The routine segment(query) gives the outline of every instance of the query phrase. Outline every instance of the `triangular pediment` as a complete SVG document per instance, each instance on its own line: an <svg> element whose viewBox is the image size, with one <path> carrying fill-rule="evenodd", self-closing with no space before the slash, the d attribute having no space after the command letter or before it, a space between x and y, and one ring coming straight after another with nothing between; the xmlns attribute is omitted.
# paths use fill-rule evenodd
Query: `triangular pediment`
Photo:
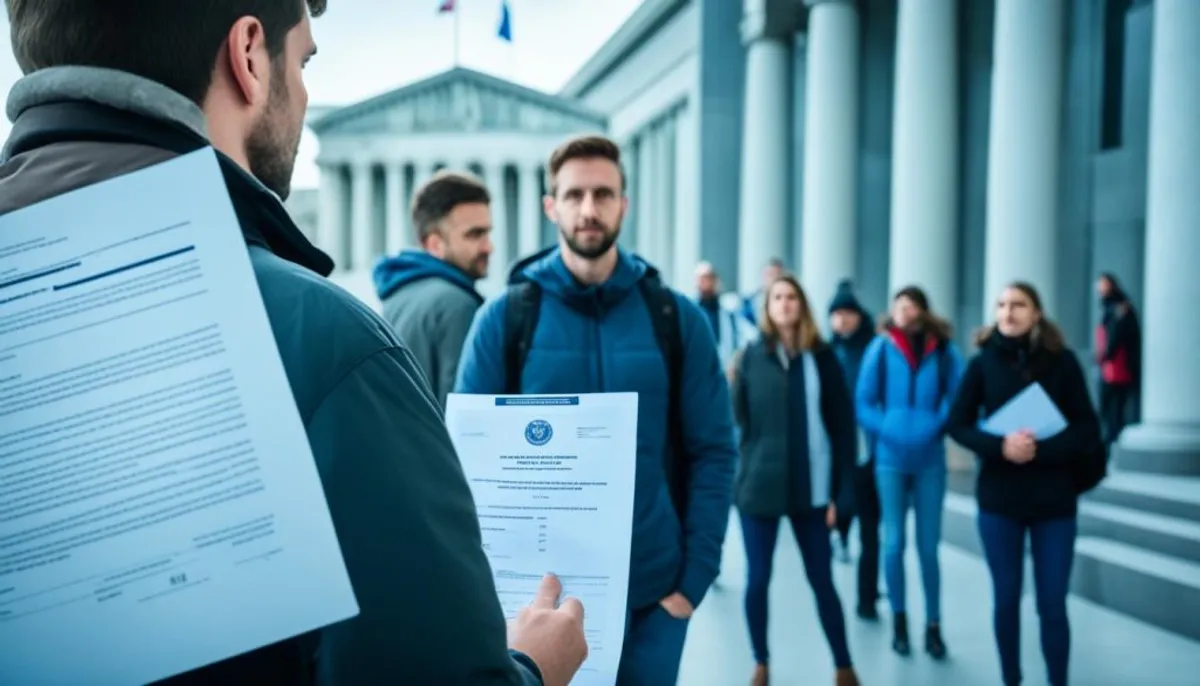
<svg viewBox="0 0 1200 686"><path fill-rule="evenodd" d="M568 133L586 129L605 129L605 118L568 99L545 93L476 71L459 67L363 101L340 108L312 108L308 124L318 136L333 135L498 132Z"/></svg>

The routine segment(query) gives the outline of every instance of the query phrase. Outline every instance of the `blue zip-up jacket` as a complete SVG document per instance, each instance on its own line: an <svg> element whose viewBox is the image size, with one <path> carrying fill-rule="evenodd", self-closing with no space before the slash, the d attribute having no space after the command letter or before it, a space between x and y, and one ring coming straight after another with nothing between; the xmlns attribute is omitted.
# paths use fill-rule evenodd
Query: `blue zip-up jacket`
<svg viewBox="0 0 1200 686"><path fill-rule="evenodd" d="M948 340L939 351L939 340L931 335L919 357L913 353L907 337L898 331L890 330L872 341L865 352L856 386L856 408L859 424L875 442L876 469L915 473L929 468L946 468L944 438L949 410L964 367L961 355ZM938 398L938 358L942 354L949 355L949 365L944 394ZM878 377L881 364L887 364L885 398L880 399Z"/></svg>
<svg viewBox="0 0 1200 686"><path fill-rule="evenodd" d="M621 251L614 274L601 286L580 286L567 269L557 248L515 270L509 282L535 281L542 289L540 316L522 375L521 388L527 394L638 392L638 446L631 556L629 609L648 607L677 590L697 607L718 574L720 557L731 506L733 473L736 457L729 392L709 323L695 304L676 292L684 353L681 384L683 436L691 477L688 505L682 528L671 498L664 471L668 418L668 373L638 281L656 270L637 256ZM487 301L476 314L459 367L457 393L504 394L504 316L507 292Z"/></svg>

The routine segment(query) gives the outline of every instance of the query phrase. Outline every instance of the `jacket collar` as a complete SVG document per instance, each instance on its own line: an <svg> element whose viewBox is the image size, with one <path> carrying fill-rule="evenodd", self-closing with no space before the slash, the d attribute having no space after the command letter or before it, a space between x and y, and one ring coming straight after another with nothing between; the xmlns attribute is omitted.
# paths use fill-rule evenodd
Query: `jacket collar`
<svg viewBox="0 0 1200 686"><path fill-rule="evenodd" d="M184 154L209 146L203 113L195 104L172 90L147 79L119 71L87 67L56 67L35 72L17 82L10 94L6 112L15 125L0 155L0 163L35 148L66 141L87 141L140 144ZM278 197L228 156L217 150L217 158L245 241L264 247L281 257L327 277L333 270L333 260L310 243L295 224Z"/></svg>

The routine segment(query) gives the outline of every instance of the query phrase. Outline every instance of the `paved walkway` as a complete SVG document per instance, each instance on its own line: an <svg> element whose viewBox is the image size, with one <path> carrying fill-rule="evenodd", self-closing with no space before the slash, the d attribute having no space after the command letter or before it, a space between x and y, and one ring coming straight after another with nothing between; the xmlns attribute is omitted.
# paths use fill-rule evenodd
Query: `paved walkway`
<svg viewBox="0 0 1200 686"><path fill-rule="evenodd" d="M921 594L915 558L909 560L909 599L914 647L914 656L904 659L891 652L886 600L880 602L881 623L865 623L850 612L846 613L851 651L864 686L988 686L1001 684L991 628L990 584L982 560L952 547L942 546L944 636L950 651L950 660L938 665L921 651ZM1185 686L1200 683L1200 643L1160 630L1073 596L1069 604L1073 635L1071 683L1086 686ZM692 622L678 686L740 686L748 683L753 664L741 605L745 574L740 528L734 520L727 539L724 570L719 587L711 591ZM832 660L819 625L798 552L789 530L781 531L771 592L772 686L821 686L834 683ZM1022 640L1026 685L1039 686L1046 683L1040 653L1036 616L1027 584ZM835 574L844 607L853 608L853 566L835 563Z"/></svg>

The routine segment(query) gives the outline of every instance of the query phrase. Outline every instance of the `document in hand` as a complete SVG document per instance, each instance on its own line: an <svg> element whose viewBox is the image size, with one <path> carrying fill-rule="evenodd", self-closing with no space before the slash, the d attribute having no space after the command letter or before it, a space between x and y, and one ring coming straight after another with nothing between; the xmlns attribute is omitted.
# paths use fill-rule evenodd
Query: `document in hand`
<svg viewBox="0 0 1200 686"><path fill-rule="evenodd" d="M487 396L450 394L445 418L475 499L486 554L490 561L499 597L509 620L531 602L544 573L553 572L561 579L565 594L579 598L583 603L589 656L571 686L614 686L624 638L636 465L637 393L615 393L566 396Z"/></svg>
<svg viewBox="0 0 1200 686"><path fill-rule="evenodd" d="M994 435L1003 436L1021 430L1027 430L1033 433L1036 440L1042 440L1060 432L1067 427L1067 422L1057 407L1039 383L1033 382L989 417L981 422L981 429Z"/></svg>
<svg viewBox="0 0 1200 686"><path fill-rule="evenodd" d="M358 612L305 433L279 357L244 242L213 150L205 149L0 216L0 684L54 686L142 684L196 668L354 616Z"/></svg>

